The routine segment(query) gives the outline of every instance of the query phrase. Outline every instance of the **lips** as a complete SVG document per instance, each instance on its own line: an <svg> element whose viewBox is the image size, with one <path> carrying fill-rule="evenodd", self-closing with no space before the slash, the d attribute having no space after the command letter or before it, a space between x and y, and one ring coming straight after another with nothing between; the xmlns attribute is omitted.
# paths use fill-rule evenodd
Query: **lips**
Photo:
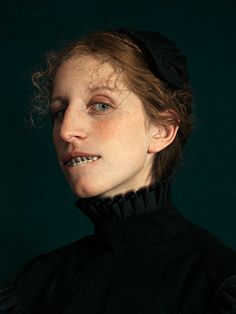
<svg viewBox="0 0 236 314"><path fill-rule="evenodd" d="M83 152L75 151L71 151L73 152L64 155L61 160L64 165L71 159L75 157L101 157L100 155L91 153Z"/></svg>

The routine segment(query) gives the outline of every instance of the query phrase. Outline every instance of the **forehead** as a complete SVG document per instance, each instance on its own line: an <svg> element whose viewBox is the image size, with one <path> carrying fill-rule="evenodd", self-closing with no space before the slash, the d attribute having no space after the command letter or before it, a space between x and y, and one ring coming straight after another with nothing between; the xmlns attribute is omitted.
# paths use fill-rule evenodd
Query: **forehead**
<svg viewBox="0 0 236 314"><path fill-rule="evenodd" d="M88 89L105 88L112 90L122 89L127 87L124 79L124 75L119 67L115 67L107 60L102 60L101 58L89 55L84 56L73 57L63 62L59 67L54 78L54 86L59 88L65 86L65 83L69 85L73 82L77 82L80 84L86 85Z"/></svg>

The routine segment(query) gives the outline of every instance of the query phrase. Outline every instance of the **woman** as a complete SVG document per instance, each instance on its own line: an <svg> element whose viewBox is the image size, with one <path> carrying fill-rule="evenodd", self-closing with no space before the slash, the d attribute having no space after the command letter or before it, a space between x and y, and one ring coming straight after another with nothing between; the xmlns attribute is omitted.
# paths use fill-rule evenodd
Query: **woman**
<svg viewBox="0 0 236 314"><path fill-rule="evenodd" d="M39 104L46 100L45 110L50 109L53 125L53 138L60 166L68 181L74 194L78 197L76 205L94 223L94 233L70 244L47 253L38 255L23 265L17 275L6 283L0 294L0 308L12 313L30 314L34 313L127 314L186 313L197 314L236 313L236 253L209 232L184 217L175 207L171 200L170 189L172 177L180 159L183 147L189 137L192 126L191 104L192 97L185 56L174 43L158 33L144 32L128 29L119 29L93 33L67 45L60 52L48 54L48 65L47 70L33 74L33 83L44 93L36 98Z"/></svg>

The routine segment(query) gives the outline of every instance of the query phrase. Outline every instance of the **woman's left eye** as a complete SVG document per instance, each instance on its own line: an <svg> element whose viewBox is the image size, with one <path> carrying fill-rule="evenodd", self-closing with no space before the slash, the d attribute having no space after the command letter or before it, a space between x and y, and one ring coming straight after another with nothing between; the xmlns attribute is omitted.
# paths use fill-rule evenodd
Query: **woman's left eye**
<svg viewBox="0 0 236 314"><path fill-rule="evenodd" d="M102 111L103 112L108 110L105 108L110 107L108 108L113 107L109 104L105 103L101 102L102 103L99 102L91 105L93 107L98 106L96 107L101 109L98 109L98 111Z"/></svg>

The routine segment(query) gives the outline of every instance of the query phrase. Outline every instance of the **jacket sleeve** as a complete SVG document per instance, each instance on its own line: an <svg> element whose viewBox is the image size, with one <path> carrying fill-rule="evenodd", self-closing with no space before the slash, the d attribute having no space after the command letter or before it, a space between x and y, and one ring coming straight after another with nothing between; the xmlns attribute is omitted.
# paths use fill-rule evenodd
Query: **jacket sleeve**
<svg viewBox="0 0 236 314"><path fill-rule="evenodd" d="M15 275L15 277L5 283L4 287L0 289L0 314L3 313L17 314L22 313L21 304L21 302L18 295L16 289L17 291L16 285L17 287L17 278ZM1 311L5 310L5 312Z"/></svg>
<svg viewBox="0 0 236 314"><path fill-rule="evenodd" d="M219 287L215 295L208 311L207 314L236 314L236 274L233 275L225 279L221 285Z"/></svg>
<svg viewBox="0 0 236 314"><path fill-rule="evenodd" d="M37 262L41 255L39 255L24 263L19 269L17 274L3 284L0 288L0 313L17 314L28 314L28 308L29 300L34 300L38 294L34 293L40 289L40 285L38 284L38 280L34 280L37 267Z"/></svg>

